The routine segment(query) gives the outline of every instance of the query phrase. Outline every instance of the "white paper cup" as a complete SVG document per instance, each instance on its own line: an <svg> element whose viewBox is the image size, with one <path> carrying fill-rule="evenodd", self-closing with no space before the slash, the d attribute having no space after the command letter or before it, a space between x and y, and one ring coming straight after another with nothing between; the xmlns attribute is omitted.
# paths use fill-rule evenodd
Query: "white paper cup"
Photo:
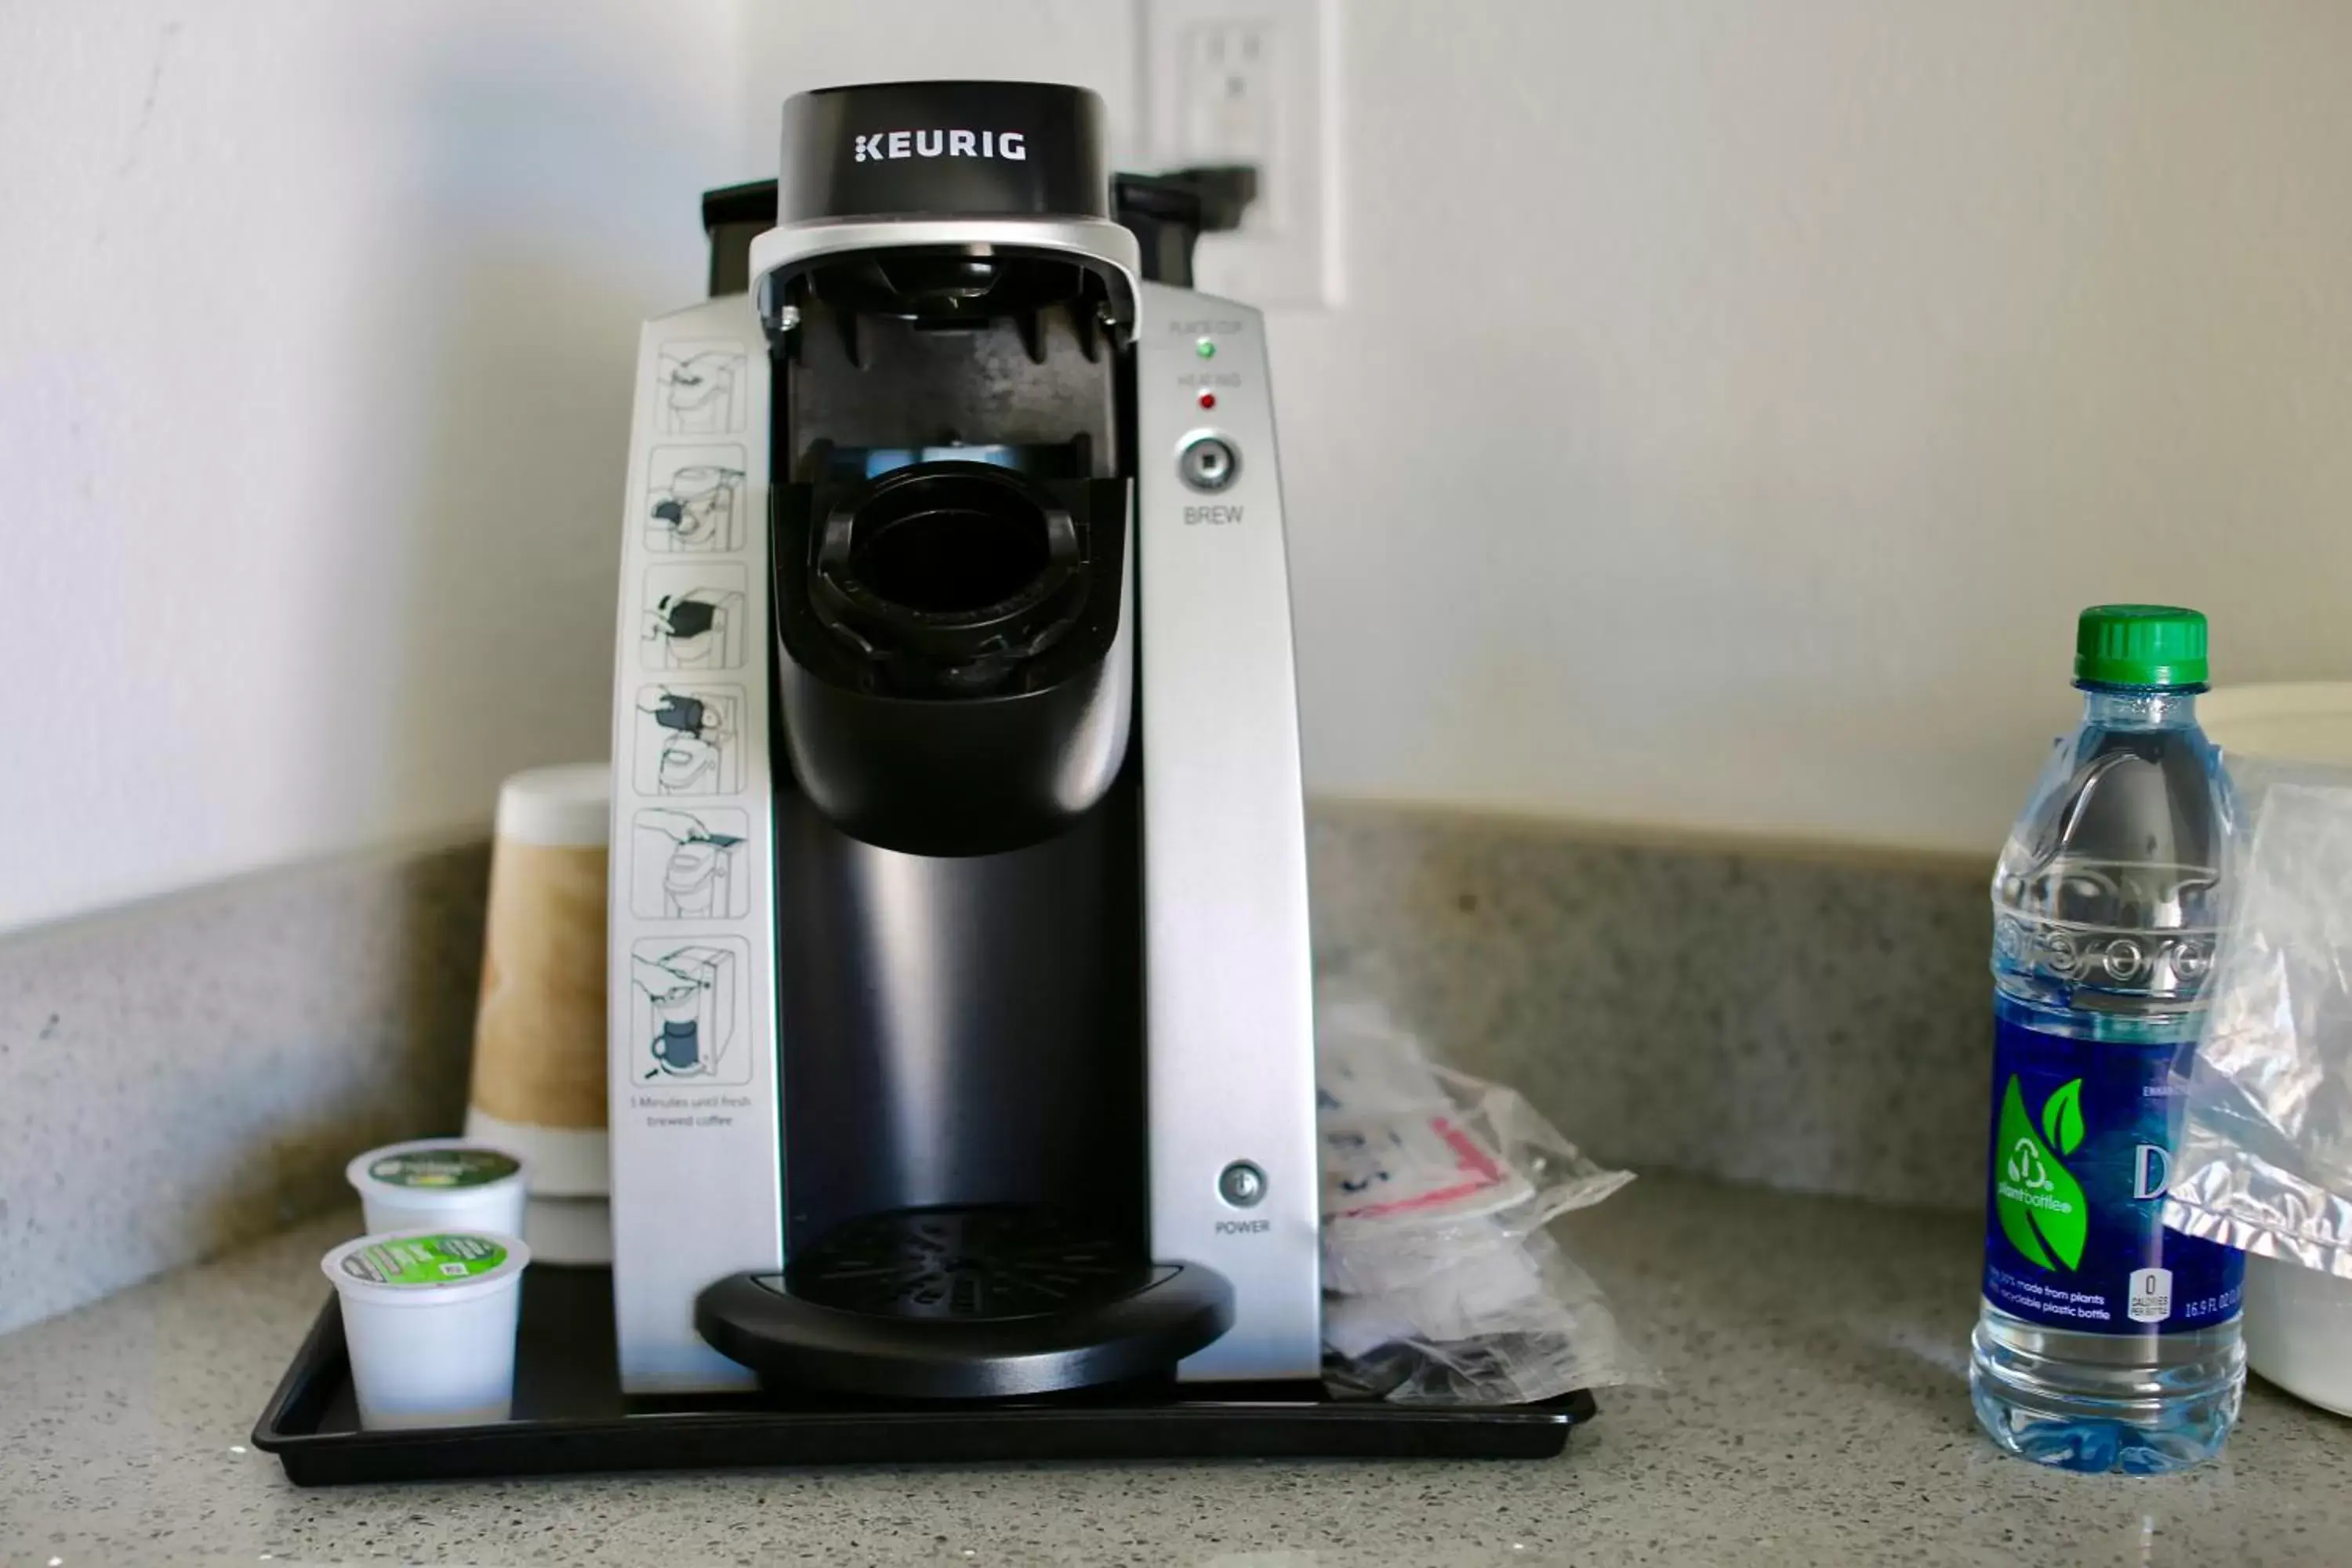
<svg viewBox="0 0 2352 1568"><path fill-rule="evenodd" d="M336 1247L322 1259L322 1270L336 1287L362 1426L370 1429L460 1426L504 1421L510 1415L520 1280L530 1256L525 1243L512 1236L436 1230L404 1235L365 1237Z"/></svg>
<svg viewBox="0 0 2352 1568"><path fill-rule="evenodd" d="M474 1231L504 1236L523 1235L530 1165L523 1157L477 1140L442 1138L409 1142L373 1150L355 1158L346 1167L347 1179L362 1199L367 1234L381 1235L423 1230Z"/></svg>
<svg viewBox="0 0 2352 1568"><path fill-rule="evenodd" d="M484 935L481 992L476 1015L466 1135L529 1159L535 1196L604 1196L609 1189L606 964L612 769L601 763L529 770L507 778L499 793Z"/></svg>

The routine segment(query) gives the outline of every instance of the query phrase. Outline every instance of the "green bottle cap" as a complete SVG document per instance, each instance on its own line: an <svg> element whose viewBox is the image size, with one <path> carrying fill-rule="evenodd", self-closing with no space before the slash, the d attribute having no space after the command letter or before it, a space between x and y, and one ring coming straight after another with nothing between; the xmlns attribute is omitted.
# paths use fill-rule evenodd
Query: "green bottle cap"
<svg viewBox="0 0 2352 1568"><path fill-rule="evenodd" d="M2103 685L2168 688L2202 687L2208 682L2207 623L2202 613L2183 607L2144 605L2108 605L2086 608L2079 616L2074 675L2076 681Z"/></svg>

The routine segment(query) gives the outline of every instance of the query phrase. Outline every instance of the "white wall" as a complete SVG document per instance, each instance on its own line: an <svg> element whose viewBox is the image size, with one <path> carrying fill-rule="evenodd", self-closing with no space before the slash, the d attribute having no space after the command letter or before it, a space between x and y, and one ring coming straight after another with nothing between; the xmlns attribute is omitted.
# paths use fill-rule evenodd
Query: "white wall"
<svg viewBox="0 0 2352 1568"><path fill-rule="evenodd" d="M2072 611L2097 597L2186 597L2214 615L2220 669L2230 679L2352 675L2341 607L2352 577L2352 214L2342 171L2352 136L2352 8L2252 0L1344 0L1344 308L1275 323L1311 783L1326 792L1482 803L1590 817L1989 849L2062 716ZM689 5L80 1L0 9L0 462L16 503L0 524L0 926L62 914L246 868L482 821L501 773L604 746L616 518L635 322L698 287L698 190L771 168L779 100L815 81L957 73L1075 79L1104 89L1132 148L1135 10L1109 0L697 0Z"/></svg>
<svg viewBox="0 0 2352 1568"><path fill-rule="evenodd" d="M1323 790L1498 804L1610 818L1991 851L2065 716L2073 612L2097 599L2185 599L2210 614L2222 679L2352 676L2345 605L2352 585L2352 7L2242 0L1801 0L1351 1L1346 6L1347 310L1282 322L1276 339L1311 777Z"/></svg>
<svg viewBox="0 0 2352 1568"><path fill-rule="evenodd" d="M64 914L259 867L486 821L497 778L517 766L604 752L627 408L638 320L699 292L698 190L730 159L738 113L724 3L502 5L446 0L357 6L305 0L25 0L0 8L0 465L10 500L0 531L0 928Z"/></svg>

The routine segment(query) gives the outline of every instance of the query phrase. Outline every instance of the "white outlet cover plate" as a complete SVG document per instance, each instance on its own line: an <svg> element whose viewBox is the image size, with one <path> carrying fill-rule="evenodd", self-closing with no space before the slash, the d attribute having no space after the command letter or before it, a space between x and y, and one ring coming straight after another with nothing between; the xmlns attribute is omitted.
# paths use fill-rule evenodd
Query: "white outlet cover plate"
<svg viewBox="0 0 2352 1568"><path fill-rule="evenodd" d="M1203 236L1196 252L1195 286L1263 308L1328 308L1339 303L1336 56L1340 0L1144 0L1139 77L1147 96L1150 161L1162 171L1215 163L1248 162L1260 168L1260 190L1238 231Z"/></svg>

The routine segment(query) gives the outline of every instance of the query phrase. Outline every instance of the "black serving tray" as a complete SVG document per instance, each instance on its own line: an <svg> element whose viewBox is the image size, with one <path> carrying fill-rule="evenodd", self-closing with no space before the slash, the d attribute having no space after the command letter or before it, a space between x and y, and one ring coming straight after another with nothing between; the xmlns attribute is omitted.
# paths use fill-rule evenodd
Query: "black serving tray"
<svg viewBox="0 0 2352 1568"><path fill-rule="evenodd" d="M1201 1388L1167 1383L988 1403L883 1403L772 1390L734 1395L625 1397L618 1385L608 1268L532 1267L523 1279L513 1416L501 1424L369 1432L359 1427L339 1306L331 1296L258 1421L252 1444L278 1457L290 1480L302 1485L629 1469L1061 1459L1257 1458L1548 1458L1562 1451L1571 1426L1594 1416L1594 1401L1582 1390L1540 1405L1472 1408L1412 1407L1336 1395L1313 1384Z"/></svg>

